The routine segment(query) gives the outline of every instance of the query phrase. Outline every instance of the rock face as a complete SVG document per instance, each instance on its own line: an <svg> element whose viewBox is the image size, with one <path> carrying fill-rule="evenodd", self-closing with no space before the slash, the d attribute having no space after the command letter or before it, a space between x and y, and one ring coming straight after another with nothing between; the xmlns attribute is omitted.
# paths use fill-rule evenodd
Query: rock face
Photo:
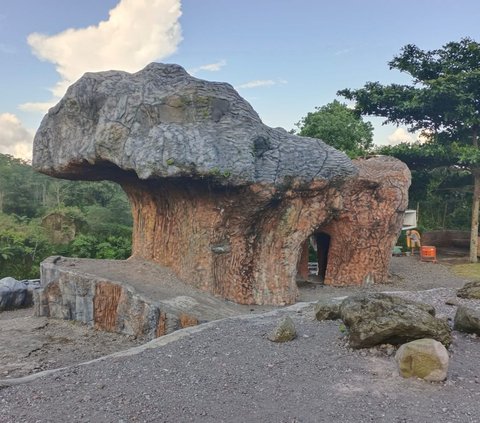
<svg viewBox="0 0 480 423"><path fill-rule="evenodd" d="M288 316L284 317L278 324L276 328L268 335L268 339L273 342L287 342L292 340L297 336L296 331L294 323L292 319Z"/></svg>
<svg viewBox="0 0 480 423"><path fill-rule="evenodd" d="M305 242L312 234L322 240L319 256L325 283L340 285L386 280L392 244L398 235L407 201L410 173L404 164L392 158L382 157L353 162L344 155L319 140L291 135L284 130L266 127L250 105L228 84L203 81L190 76L179 66L153 63L135 74L114 71L86 74L69 88L65 96L44 118L34 140L33 165L37 170L56 177L94 180L107 179L118 182L129 196L134 220L132 256L153 261L170 268L182 279L196 287L238 303L282 305L295 302L297 265Z"/></svg>
<svg viewBox="0 0 480 423"><path fill-rule="evenodd" d="M446 379L448 370L449 358L448 352L441 342L430 339L420 339L402 345L397 352L395 357L401 376L408 378L414 376L429 381L442 381Z"/></svg>
<svg viewBox="0 0 480 423"><path fill-rule="evenodd" d="M462 289L461 287L457 292L457 296L461 298L472 299L480 299L480 281L473 281L471 282L466 282Z"/></svg>
<svg viewBox="0 0 480 423"><path fill-rule="evenodd" d="M471 333L475 333L480 336L480 311L467 307L463 306L459 306L456 313L454 320L454 329L462 332Z"/></svg>
<svg viewBox="0 0 480 423"><path fill-rule="evenodd" d="M434 317L435 311L431 306L411 301L385 294L376 293L374 294L361 294L345 298L340 307L340 315L349 331L349 341L351 346L355 348L364 348L386 343L399 344L422 338L432 338L447 346L451 343L451 332L447 323Z"/></svg>

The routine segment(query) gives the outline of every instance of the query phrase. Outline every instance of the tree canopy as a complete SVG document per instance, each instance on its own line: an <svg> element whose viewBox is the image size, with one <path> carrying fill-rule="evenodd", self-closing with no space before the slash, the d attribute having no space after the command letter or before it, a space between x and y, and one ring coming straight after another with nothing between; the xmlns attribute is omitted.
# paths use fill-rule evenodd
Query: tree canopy
<svg viewBox="0 0 480 423"><path fill-rule="evenodd" d="M469 38L465 38L457 42L449 42L439 49L425 51L412 44L403 47L399 55L389 62L390 69L396 69L412 76L412 85L403 85L397 84L383 85L378 82L367 82L363 88L354 90L348 89L340 90L338 94L356 102L356 111L363 114L386 117L385 123L406 124L410 130L424 130L431 136L429 145L416 151L417 156L424 153L424 157L436 155L451 159L450 165L462 165L469 169L474 177L474 193L472 211L470 261L477 261L478 213L480 201L480 152L478 148L478 130L480 126L480 44Z"/></svg>
<svg viewBox="0 0 480 423"><path fill-rule="evenodd" d="M299 128L298 134L302 136L317 138L338 149L345 152L351 157L356 157L364 154L372 147L373 133L373 125L369 122L364 122L360 115L346 105L336 100L322 107L317 107L314 112L310 112L295 125Z"/></svg>
<svg viewBox="0 0 480 423"><path fill-rule="evenodd" d="M480 44L468 38L464 38L460 41L448 43L440 49L425 51L414 45L406 45L399 55L389 62L390 69L397 69L412 76L412 85L403 85L397 84L383 85L378 82L367 82L363 88L355 90L347 89L342 90L337 93L356 102L356 110L363 114L386 117L385 123L405 124L413 130L429 130L432 134L447 133L452 138L466 143L466 137L470 137L470 142L476 141L476 132L480 124Z"/></svg>

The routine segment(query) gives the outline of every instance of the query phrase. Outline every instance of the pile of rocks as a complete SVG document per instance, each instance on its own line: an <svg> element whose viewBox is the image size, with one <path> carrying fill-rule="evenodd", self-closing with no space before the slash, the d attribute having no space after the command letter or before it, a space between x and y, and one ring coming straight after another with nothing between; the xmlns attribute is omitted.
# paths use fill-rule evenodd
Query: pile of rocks
<svg viewBox="0 0 480 423"><path fill-rule="evenodd" d="M452 341L452 329L447 319L435 317L435 308L430 305L413 301L396 296L380 293L368 293L327 301L321 301L315 305L314 311L316 320L342 320L347 334L350 348L369 348L384 344L400 345L395 357L401 375L405 377L415 376L430 381L444 381L447 376L449 357L447 349ZM453 324L454 330L480 335L480 310L459 305ZM480 282L469 282L457 294L460 298L480 299Z"/></svg>
<svg viewBox="0 0 480 423"><path fill-rule="evenodd" d="M20 308L29 307L33 305L33 291L40 288L40 279L24 280L19 281L12 277L6 277L0 280L0 312L8 310L12 310Z"/></svg>

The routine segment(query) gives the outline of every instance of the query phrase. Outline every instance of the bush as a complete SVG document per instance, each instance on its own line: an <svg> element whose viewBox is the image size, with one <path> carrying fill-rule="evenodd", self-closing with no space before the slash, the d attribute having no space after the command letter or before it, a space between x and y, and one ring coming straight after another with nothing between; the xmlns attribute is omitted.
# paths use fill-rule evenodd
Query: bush
<svg viewBox="0 0 480 423"><path fill-rule="evenodd" d="M48 240L44 233L42 228L35 222L23 222L12 216L0 215L0 278L10 276L18 279L39 278L39 265L42 260L53 253L53 247Z"/></svg>

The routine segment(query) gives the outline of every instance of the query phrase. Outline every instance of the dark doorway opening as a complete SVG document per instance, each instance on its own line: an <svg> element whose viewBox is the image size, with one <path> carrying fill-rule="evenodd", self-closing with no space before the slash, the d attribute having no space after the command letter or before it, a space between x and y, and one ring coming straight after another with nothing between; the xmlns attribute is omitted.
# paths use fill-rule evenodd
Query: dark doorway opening
<svg viewBox="0 0 480 423"><path fill-rule="evenodd" d="M325 279L328 261L328 255L331 237L327 233L319 232L314 234L316 242L317 248L318 275L319 279L323 282Z"/></svg>
<svg viewBox="0 0 480 423"><path fill-rule="evenodd" d="M328 263L328 258L331 238L330 235L324 232L317 231L315 232L305 240L301 247L297 265L297 284L299 288L305 286L310 286L309 284L324 284Z"/></svg>

